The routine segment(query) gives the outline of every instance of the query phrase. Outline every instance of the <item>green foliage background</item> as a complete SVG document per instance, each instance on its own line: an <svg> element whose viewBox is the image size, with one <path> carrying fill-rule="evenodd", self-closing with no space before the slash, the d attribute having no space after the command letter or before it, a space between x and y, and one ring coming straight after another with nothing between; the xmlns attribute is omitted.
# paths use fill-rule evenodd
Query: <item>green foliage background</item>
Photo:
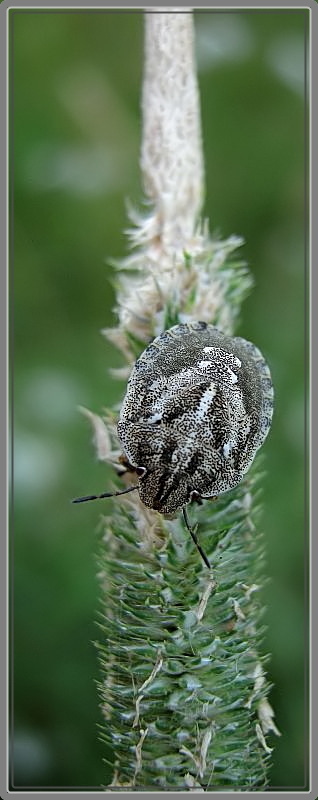
<svg viewBox="0 0 318 800"><path fill-rule="evenodd" d="M125 256L126 198L138 205L142 196L138 164L141 127L140 102L143 36L141 12L88 11L18 11L10 12L10 106L12 230L10 257L14 446L14 516L11 523L13 608L14 786L97 787L108 780L96 727L101 720L95 683L98 676L97 654L92 643L98 636L96 625L99 591L95 564L101 506L72 507L71 497L106 489L112 473L96 462L88 422L76 412L78 403L98 412L121 398L125 384L109 380L108 367L121 365L121 358L99 332L114 322L111 258ZM271 434L265 446L267 475L264 484L263 524L267 542L269 584L264 591L268 629L266 650L272 653L270 677L274 685L271 696L282 738L275 740L271 786L302 788L306 781L306 692L307 612L304 573L306 542L304 489L305 281L305 173L304 38L308 15L306 10L195 13L207 186L205 209L211 228L226 237L235 232L247 241L242 251L255 278L255 289L245 303L238 333L255 342L269 359L276 393L276 408Z"/></svg>

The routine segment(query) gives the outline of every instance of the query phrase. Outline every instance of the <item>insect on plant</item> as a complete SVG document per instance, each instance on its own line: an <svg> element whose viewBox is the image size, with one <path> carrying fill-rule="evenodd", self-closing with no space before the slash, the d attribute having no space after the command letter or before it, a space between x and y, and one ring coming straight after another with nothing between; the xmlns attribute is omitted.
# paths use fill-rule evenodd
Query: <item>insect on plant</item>
<svg viewBox="0 0 318 800"><path fill-rule="evenodd" d="M144 505L163 514L169 514L182 510L185 523L206 565L210 567L208 559L197 539L196 529L191 527L187 513L187 504L214 498L238 485L251 465L271 426L274 393L269 369L259 349L253 344L240 337L227 336L210 324L198 321L173 326L153 340L137 360L129 379L118 422L118 434L127 468L137 473L138 483L120 491L76 498L75 503L120 495L137 490Z"/></svg>

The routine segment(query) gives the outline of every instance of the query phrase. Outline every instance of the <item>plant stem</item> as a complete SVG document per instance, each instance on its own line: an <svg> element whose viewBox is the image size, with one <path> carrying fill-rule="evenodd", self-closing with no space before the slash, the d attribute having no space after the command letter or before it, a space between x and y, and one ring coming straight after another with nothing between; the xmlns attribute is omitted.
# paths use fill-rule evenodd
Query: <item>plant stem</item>
<svg viewBox="0 0 318 800"><path fill-rule="evenodd" d="M253 467L240 486L212 503L206 502L196 512L200 542L212 565L211 572L204 566L180 516L170 520L142 505L137 491L113 499L111 516L106 519L100 558L102 601L101 640L98 646L103 677L100 688L105 723L101 735L114 752L112 788L262 790L266 785L270 750L264 737L270 729L278 734L267 698L269 688L265 673L266 658L260 654L263 610L260 595L264 557L259 521L259 468ZM135 359L154 336L175 323L197 320L211 322L226 333L232 333L244 298L252 283L245 266L234 254L242 240L234 236L225 241L210 239L206 222L200 222L203 193L203 168L199 100L193 49L193 21L191 13L158 11L145 14L145 62L142 100L143 122L141 165L145 193L150 211L145 215L129 212L135 227L128 232L133 250L120 266L117 299L118 327L104 332L125 354L128 375ZM129 485L119 455L115 413L107 412L103 420L91 413L99 457L113 464Z"/></svg>

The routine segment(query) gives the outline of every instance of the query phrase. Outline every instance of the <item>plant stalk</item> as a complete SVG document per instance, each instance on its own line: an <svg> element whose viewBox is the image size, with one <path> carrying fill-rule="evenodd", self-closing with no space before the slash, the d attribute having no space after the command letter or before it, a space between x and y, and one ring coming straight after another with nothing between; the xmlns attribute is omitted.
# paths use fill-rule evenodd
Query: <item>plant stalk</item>
<svg viewBox="0 0 318 800"><path fill-rule="evenodd" d="M170 519L143 506L137 491L107 501L100 557L102 609L98 648L102 674L100 687L104 724L100 735L112 751L110 788L145 789L231 790L258 791L266 788L271 749L265 739L269 731L277 732L268 698L269 686L266 674L267 657L262 652L263 635L261 587L264 580L264 551L259 520L260 458L237 489L189 510L192 521L198 523L197 537L212 566L210 572L200 557L179 513ZM126 365L118 374L127 377L135 360L153 337L176 323L199 320L211 323L232 336L244 298L251 287L251 278L237 251L243 240L234 235L224 241L210 238L207 222L201 220L204 180L199 96L195 63L192 12L157 10L145 14L145 58L142 103L141 169L148 213L131 212L130 253L118 267L117 327L103 332L124 354ZM118 476L117 491L132 483L121 462L116 428L117 412L107 410L102 418L87 411L94 428L98 457L114 466Z"/></svg>

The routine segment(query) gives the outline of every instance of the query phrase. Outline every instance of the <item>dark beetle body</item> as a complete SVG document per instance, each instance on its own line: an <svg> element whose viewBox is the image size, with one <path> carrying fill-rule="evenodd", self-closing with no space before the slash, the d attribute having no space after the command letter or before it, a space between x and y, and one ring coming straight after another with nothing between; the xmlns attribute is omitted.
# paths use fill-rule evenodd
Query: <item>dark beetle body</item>
<svg viewBox="0 0 318 800"><path fill-rule="evenodd" d="M208 498L227 491L240 483L269 431L273 412L273 388L269 369L260 351L251 343L239 337L228 337L213 326L203 322L193 322L174 326L157 337L145 350L137 361L130 377L118 424L118 435L126 458L139 475L139 495L145 505L162 513L170 513L181 509L194 498Z"/></svg>

